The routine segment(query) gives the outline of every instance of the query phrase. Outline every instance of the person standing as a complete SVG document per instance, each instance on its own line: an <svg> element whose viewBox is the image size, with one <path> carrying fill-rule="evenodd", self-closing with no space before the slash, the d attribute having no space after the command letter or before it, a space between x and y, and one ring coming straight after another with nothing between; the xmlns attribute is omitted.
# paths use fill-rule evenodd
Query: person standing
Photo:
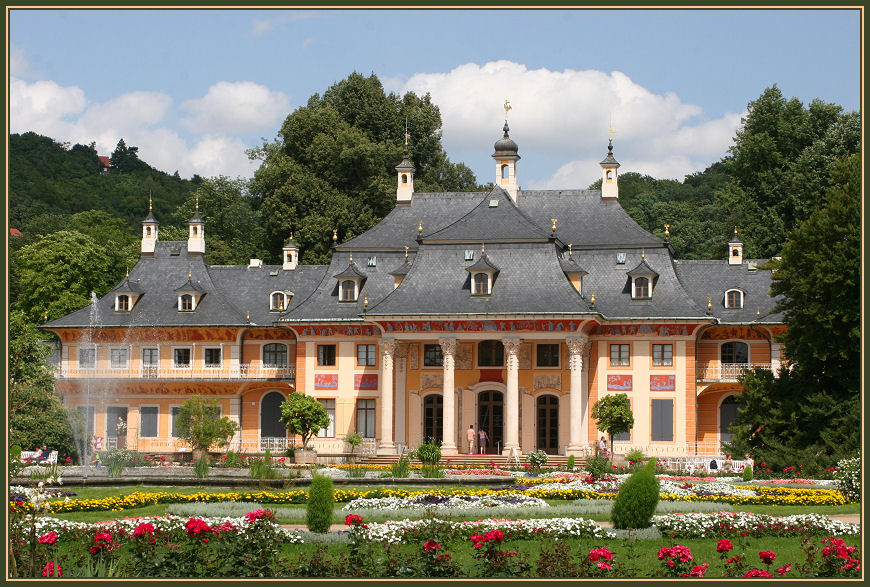
<svg viewBox="0 0 870 587"><path fill-rule="evenodd" d="M474 446L476 435L473 424L469 428L466 433L466 438L468 445L468 454L474 454Z"/></svg>
<svg viewBox="0 0 870 587"><path fill-rule="evenodd" d="M479 437L479 450L480 454L486 454L486 447L488 439L488 436L485 430L481 428L478 435Z"/></svg>

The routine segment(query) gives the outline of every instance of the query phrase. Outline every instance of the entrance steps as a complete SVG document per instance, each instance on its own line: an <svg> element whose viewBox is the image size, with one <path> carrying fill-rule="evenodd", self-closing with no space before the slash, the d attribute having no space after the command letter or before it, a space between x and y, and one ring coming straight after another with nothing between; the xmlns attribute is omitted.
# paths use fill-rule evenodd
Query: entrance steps
<svg viewBox="0 0 870 587"><path fill-rule="evenodd" d="M507 455L495 454L458 454L460 455L442 456L439 464L443 466L454 465L459 465L467 467L473 467L488 468L492 466L491 462L500 467L516 465ZM392 454L390 455L372 455L360 456L356 461L361 464L367 464L388 466L399 461L399 455ZM562 455L549 455L547 467L567 465L568 456ZM586 460L584 457L575 457L575 468L584 465ZM520 456L520 465L527 464L528 460L524 456Z"/></svg>

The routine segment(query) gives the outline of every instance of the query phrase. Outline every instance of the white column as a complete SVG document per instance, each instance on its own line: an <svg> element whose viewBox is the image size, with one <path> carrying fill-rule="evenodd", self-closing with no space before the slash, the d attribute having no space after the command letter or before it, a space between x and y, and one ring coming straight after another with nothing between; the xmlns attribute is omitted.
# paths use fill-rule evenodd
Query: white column
<svg viewBox="0 0 870 587"><path fill-rule="evenodd" d="M502 339L504 347L507 372L505 407L505 422L504 426L505 436L505 442L502 454L510 455L513 450L520 453L519 434L519 393L518 378L519 362L518 357L521 340L516 337L506 337Z"/></svg>
<svg viewBox="0 0 870 587"><path fill-rule="evenodd" d="M587 394L583 384L583 372L584 362L583 357L589 348L589 341L586 335L566 337L566 343L569 352L570 380L569 396L570 400L569 437L568 454L581 455L585 445L584 436L584 430L588 431L588 417Z"/></svg>
<svg viewBox="0 0 870 587"><path fill-rule="evenodd" d="M454 376L455 354L457 342L455 338L442 338L438 340L442 349L443 361L443 438L441 447L442 455L454 455L458 454L455 435L455 395Z"/></svg>
<svg viewBox="0 0 870 587"><path fill-rule="evenodd" d="M406 389L407 367L407 344L399 344L396 349L395 356L395 369L396 373L395 390L395 441L408 445L405 426L406 420Z"/></svg>
<svg viewBox="0 0 870 587"><path fill-rule="evenodd" d="M386 338L381 340L382 354L380 381L380 408L381 414L380 425L380 441L378 447L378 454L392 454L396 451L392 435L393 413L393 359L397 343L394 338Z"/></svg>

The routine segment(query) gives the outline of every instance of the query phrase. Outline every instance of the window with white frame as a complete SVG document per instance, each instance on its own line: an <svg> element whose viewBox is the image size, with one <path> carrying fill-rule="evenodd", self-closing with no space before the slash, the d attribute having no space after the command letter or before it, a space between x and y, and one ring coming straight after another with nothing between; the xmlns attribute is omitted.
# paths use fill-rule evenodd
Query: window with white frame
<svg viewBox="0 0 870 587"><path fill-rule="evenodd" d="M179 297L179 311L194 311L194 297L190 294L184 294Z"/></svg>
<svg viewBox="0 0 870 587"><path fill-rule="evenodd" d="M335 366L336 362L336 345L332 344L325 344L321 345L317 345L317 366Z"/></svg>
<svg viewBox="0 0 870 587"><path fill-rule="evenodd" d="M216 368L221 366L221 350L220 346L215 348L204 348L204 363L205 367L210 368Z"/></svg>
<svg viewBox="0 0 870 587"><path fill-rule="evenodd" d="M96 360L96 348L78 348L78 366L80 369L87 368L94 368Z"/></svg>
<svg viewBox="0 0 870 587"><path fill-rule="evenodd" d="M114 369L122 369L127 367L129 355L129 350L126 348L112 348L110 351L110 367Z"/></svg>
<svg viewBox="0 0 870 587"><path fill-rule="evenodd" d="M357 344L357 366L376 366L376 344Z"/></svg>
<svg viewBox="0 0 870 587"><path fill-rule="evenodd" d="M635 277L633 287L633 297L636 299L647 298L651 297L650 279L647 277Z"/></svg>
<svg viewBox="0 0 870 587"><path fill-rule="evenodd" d="M130 296L123 294L116 297L116 311L125 312L130 310Z"/></svg>
<svg viewBox="0 0 870 587"><path fill-rule="evenodd" d="M725 308L743 308L744 304L744 295L742 291L738 289L732 289L725 292Z"/></svg>
<svg viewBox="0 0 870 587"><path fill-rule="evenodd" d="M610 366L630 366L630 344L610 344Z"/></svg>
<svg viewBox="0 0 870 587"><path fill-rule="evenodd" d="M318 430L317 437L322 438L330 438L335 437L335 399L318 399L318 401L326 410L329 417L329 423L327 428Z"/></svg>
<svg viewBox="0 0 870 587"><path fill-rule="evenodd" d="M356 288L357 285L355 281L349 279L341 282L341 295L340 299L344 302L349 302L356 301L357 297Z"/></svg>
<svg viewBox="0 0 870 587"><path fill-rule="evenodd" d="M490 293L489 284L489 275L486 273L481 272L473 274L473 295L486 295Z"/></svg>
<svg viewBox="0 0 870 587"><path fill-rule="evenodd" d="M190 368L191 364L191 349L186 347L184 348L177 348L173 349L173 364L175 368Z"/></svg>
<svg viewBox="0 0 870 587"><path fill-rule="evenodd" d="M287 296L282 292L273 292L270 297L270 311L284 311L287 306Z"/></svg>
<svg viewBox="0 0 870 587"><path fill-rule="evenodd" d="M280 343L271 343L263 346L263 364L265 367L278 368L286 368L288 363L287 355L288 357L287 345Z"/></svg>
<svg viewBox="0 0 870 587"><path fill-rule="evenodd" d="M145 438L153 438L157 437L159 409L155 406L144 406L140 408L140 425L139 436Z"/></svg>
<svg viewBox="0 0 870 587"><path fill-rule="evenodd" d="M652 344L653 356L653 366L669 366L673 365L673 344Z"/></svg>

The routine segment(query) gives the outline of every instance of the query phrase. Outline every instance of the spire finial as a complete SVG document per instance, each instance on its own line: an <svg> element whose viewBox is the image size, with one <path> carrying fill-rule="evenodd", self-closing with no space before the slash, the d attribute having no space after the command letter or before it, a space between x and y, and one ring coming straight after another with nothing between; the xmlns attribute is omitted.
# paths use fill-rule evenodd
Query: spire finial
<svg viewBox="0 0 870 587"><path fill-rule="evenodd" d="M708 312L711 312L712 310L712 297L707 296L707 304L706 308Z"/></svg>
<svg viewBox="0 0 870 587"><path fill-rule="evenodd" d="M250 322L250 316L249 312L246 316L246 321L249 322Z"/></svg>
<svg viewBox="0 0 870 587"><path fill-rule="evenodd" d="M509 99L506 98L504 105L505 115L505 123L507 123L508 116L508 112L513 108L510 104Z"/></svg>
<svg viewBox="0 0 870 587"><path fill-rule="evenodd" d="M332 239L334 243L337 242L337 229L333 229L333 232Z"/></svg>
<svg viewBox="0 0 870 587"><path fill-rule="evenodd" d="M573 247L572 243L569 243L568 245L569 253L569 257L572 257L573 253Z"/></svg>
<svg viewBox="0 0 870 587"><path fill-rule="evenodd" d="M365 293L363 303L365 308L367 308L369 304L368 297L367 293L366 295Z"/></svg>
<svg viewBox="0 0 870 587"><path fill-rule="evenodd" d="M423 231L423 221L419 219L417 231L418 229L418 234L421 234Z"/></svg>
<svg viewBox="0 0 870 587"><path fill-rule="evenodd" d="M290 239L292 242L293 238L293 233L294 235L293 231L290 231Z"/></svg>
<svg viewBox="0 0 870 587"><path fill-rule="evenodd" d="M352 250L349 254L349 262L352 263L353 261L353 257Z"/></svg>
<svg viewBox="0 0 870 587"><path fill-rule="evenodd" d="M595 305L596 301L596 293L595 291L591 291L590 294L590 303L593 307Z"/></svg>
<svg viewBox="0 0 870 587"><path fill-rule="evenodd" d="M616 134L616 132L613 128L612 121L612 112L610 115L610 123L608 132L609 136L609 143L612 143L612 139L614 134Z"/></svg>
<svg viewBox="0 0 870 587"><path fill-rule="evenodd" d="M152 192L150 188L149 190L149 211L153 210L152 209Z"/></svg>
<svg viewBox="0 0 870 587"><path fill-rule="evenodd" d="M190 281L192 278L192 271L189 267L188 277Z"/></svg>
<svg viewBox="0 0 870 587"><path fill-rule="evenodd" d="M734 238L736 239L738 236L738 228L739 227L735 226L734 231Z"/></svg>
<svg viewBox="0 0 870 587"><path fill-rule="evenodd" d="M757 319L760 318L760 307L757 307L756 317Z"/></svg>
<svg viewBox="0 0 870 587"><path fill-rule="evenodd" d="M642 260L645 259L645 250L646 249L642 248Z"/></svg>
<svg viewBox="0 0 870 587"><path fill-rule="evenodd" d="M408 131L408 123L407 118L406 116L405 126L405 130L404 135L405 141L404 143L406 147L407 147L409 143L409 139L410 135Z"/></svg>
<svg viewBox="0 0 870 587"><path fill-rule="evenodd" d="M406 246L404 246L404 256L407 261L408 258L408 252L409 248L406 244Z"/></svg>
<svg viewBox="0 0 870 587"><path fill-rule="evenodd" d="M552 232L554 233L556 232L558 219L557 218L553 218L551 219L552 223Z"/></svg>
<svg viewBox="0 0 870 587"><path fill-rule="evenodd" d="M665 231L665 235L668 239L670 235L669 228L670 230L670 224L664 224Z"/></svg>
<svg viewBox="0 0 870 587"><path fill-rule="evenodd" d="M485 255L485 243L483 242L482 241L481 250L482 255Z"/></svg>
<svg viewBox="0 0 870 587"><path fill-rule="evenodd" d="M126 277L129 278L129 266L127 266L126 269Z"/></svg>
<svg viewBox="0 0 870 587"><path fill-rule="evenodd" d="M198 210L198 194L196 194L195 197L195 210Z"/></svg>

